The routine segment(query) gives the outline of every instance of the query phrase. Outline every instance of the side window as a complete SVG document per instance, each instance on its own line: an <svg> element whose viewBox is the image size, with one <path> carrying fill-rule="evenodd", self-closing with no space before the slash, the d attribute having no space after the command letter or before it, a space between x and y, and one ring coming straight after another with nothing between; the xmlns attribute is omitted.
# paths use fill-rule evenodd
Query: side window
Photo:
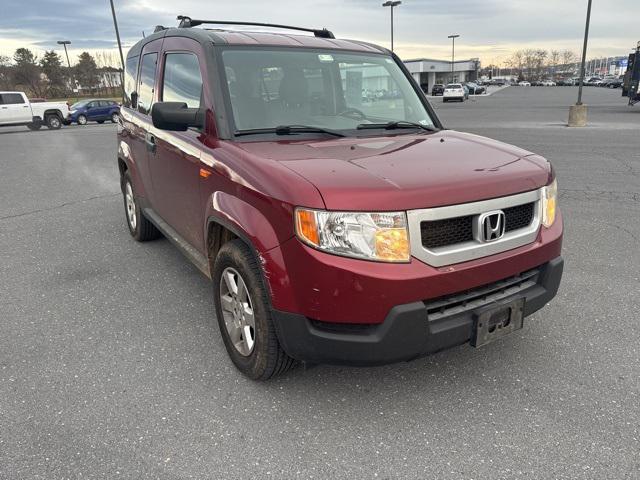
<svg viewBox="0 0 640 480"><path fill-rule="evenodd" d="M25 103L23 98L20 94L16 94L11 93L7 94L2 94L2 102L0 103L7 105L23 104Z"/></svg>
<svg viewBox="0 0 640 480"><path fill-rule="evenodd" d="M150 113L151 108L153 101L157 60L158 53L151 53L143 56L141 65L138 91L138 111L144 114Z"/></svg>
<svg viewBox="0 0 640 480"><path fill-rule="evenodd" d="M139 56L128 58L126 62L125 75L125 106L130 107L131 105L131 93L135 91L137 75Z"/></svg>
<svg viewBox="0 0 640 480"><path fill-rule="evenodd" d="M170 53L166 55L164 73L162 96L163 101L172 102L185 102L189 108L199 108L201 104L202 89L203 85L198 59L196 55L188 53Z"/></svg>

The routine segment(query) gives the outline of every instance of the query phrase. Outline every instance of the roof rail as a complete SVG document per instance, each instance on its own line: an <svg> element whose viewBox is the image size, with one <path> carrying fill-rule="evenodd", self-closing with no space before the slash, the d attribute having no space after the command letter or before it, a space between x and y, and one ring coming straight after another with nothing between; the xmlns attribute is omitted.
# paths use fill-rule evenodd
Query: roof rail
<svg viewBox="0 0 640 480"><path fill-rule="evenodd" d="M321 29L314 29L292 26L275 24L252 22L220 21L214 20L209 20L193 19L187 16L180 15L176 19L180 21L179 28L190 28L204 24L225 25L237 25L256 26L276 28L291 30L303 31L313 33L315 37L333 39L335 38L334 34L325 28Z"/></svg>

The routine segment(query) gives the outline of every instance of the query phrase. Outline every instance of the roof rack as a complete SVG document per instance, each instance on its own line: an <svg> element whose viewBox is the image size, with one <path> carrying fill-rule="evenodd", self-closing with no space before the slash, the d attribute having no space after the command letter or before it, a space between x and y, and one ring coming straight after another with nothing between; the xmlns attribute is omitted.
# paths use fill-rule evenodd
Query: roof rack
<svg viewBox="0 0 640 480"><path fill-rule="evenodd" d="M333 39L335 38L334 34L325 28L321 29L314 29L276 24L252 22L219 21L215 20L209 20L193 19L187 16L180 15L176 19L180 21L179 28L190 28L204 24L225 25L237 25L256 26L276 28L291 30L303 31L313 33L315 37Z"/></svg>

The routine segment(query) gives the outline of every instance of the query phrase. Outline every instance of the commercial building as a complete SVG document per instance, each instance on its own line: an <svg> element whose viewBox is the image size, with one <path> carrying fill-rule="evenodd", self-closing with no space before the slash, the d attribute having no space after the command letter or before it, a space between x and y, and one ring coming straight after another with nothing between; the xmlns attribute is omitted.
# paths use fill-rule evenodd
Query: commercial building
<svg viewBox="0 0 640 480"><path fill-rule="evenodd" d="M452 72L452 61L421 58L404 61L405 65L416 81L420 84L424 91L430 90L434 84L442 84L472 81L478 79L478 72L481 68L479 59L475 58L467 60L456 60L453 64L453 72Z"/></svg>

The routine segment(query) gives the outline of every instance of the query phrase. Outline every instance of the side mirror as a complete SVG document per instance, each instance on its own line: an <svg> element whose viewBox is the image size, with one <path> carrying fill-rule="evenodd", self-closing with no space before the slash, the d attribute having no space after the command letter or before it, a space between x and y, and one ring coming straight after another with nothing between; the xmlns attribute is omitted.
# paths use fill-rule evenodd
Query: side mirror
<svg viewBox="0 0 640 480"><path fill-rule="evenodd" d="M131 92L130 97L131 108L133 109L137 109L138 97L138 96L137 92L133 91L135 92Z"/></svg>
<svg viewBox="0 0 640 480"><path fill-rule="evenodd" d="M204 128L205 109L201 108L188 108L186 103L180 102L159 102L152 105L151 116L154 127L164 130L177 131L186 131L189 127Z"/></svg>

